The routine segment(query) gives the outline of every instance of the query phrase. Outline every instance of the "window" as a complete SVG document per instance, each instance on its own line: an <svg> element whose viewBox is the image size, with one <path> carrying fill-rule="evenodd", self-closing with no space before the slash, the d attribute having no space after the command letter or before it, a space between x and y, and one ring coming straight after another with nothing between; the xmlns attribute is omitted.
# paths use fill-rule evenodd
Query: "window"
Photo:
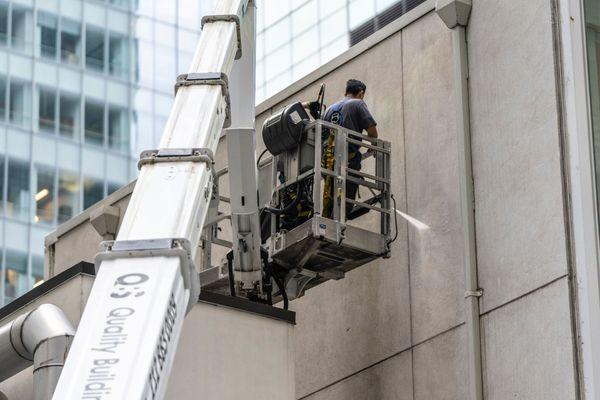
<svg viewBox="0 0 600 400"><path fill-rule="evenodd" d="M64 62L77 65L80 61L81 45L81 27L79 23L74 21L63 18L61 22L61 60Z"/></svg>
<svg viewBox="0 0 600 400"><path fill-rule="evenodd" d="M318 31L317 27L313 27L301 35L297 37L293 40L293 55L295 63L303 61L304 59L315 51L315 44L318 43L319 38Z"/></svg>
<svg viewBox="0 0 600 400"><path fill-rule="evenodd" d="M285 46L271 54L266 57L266 79L269 80L277 76L283 72L291 68L291 63L290 50L288 46Z"/></svg>
<svg viewBox="0 0 600 400"><path fill-rule="evenodd" d="M73 138L78 130L80 121L80 100L77 96L64 93L60 93L59 130L61 136Z"/></svg>
<svg viewBox="0 0 600 400"><path fill-rule="evenodd" d="M55 91L46 89L39 88L39 104L38 111L39 115L38 119L39 129L53 133L55 129L56 121L56 95Z"/></svg>
<svg viewBox="0 0 600 400"><path fill-rule="evenodd" d="M11 43L12 47L19 50L24 50L28 44L31 44L30 31L31 28L28 29L29 22L31 19L31 11L23 8L18 7L13 4L12 14Z"/></svg>
<svg viewBox="0 0 600 400"><path fill-rule="evenodd" d="M129 70L128 65L128 60L129 54L127 37L113 34L111 34L109 40L109 74L126 79Z"/></svg>
<svg viewBox="0 0 600 400"><path fill-rule="evenodd" d="M101 145L103 144L104 120L104 108L102 104L87 100L85 101L85 139L86 143Z"/></svg>
<svg viewBox="0 0 600 400"><path fill-rule="evenodd" d="M112 182L108 182L107 187L107 195L109 195L113 193L119 189L124 186L124 185L117 183Z"/></svg>
<svg viewBox="0 0 600 400"><path fill-rule="evenodd" d="M293 35L295 36L303 32L312 26L316 24L318 12L317 11L317 0L310 0L309 2L293 12L292 15L292 21ZM313 42L313 47L315 44Z"/></svg>
<svg viewBox="0 0 600 400"><path fill-rule="evenodd" d="M110 148L124 152L127 150L129 143L129 121L127 115L127 111L128 110L110 106L109 108L108 121L108 143Z"/></svg>
<svg viewBox="0 0 600 400"><path fill-rule="evenodd" d="M104 198L104 187L103 182L92 178L84 178L84 209L86 209Z"/></svg>
<svg viewBox="0 0 600 400"><path fill-rule="evenodd" d="M324 17L342 8L346 8L347 4L347 0L322 0L319 2L320 10L320 17Z"/></svg>
<svg viewBox="0 0 600 400"><path fill-rule="evenodd" d="M54 171L52 168L41 166L36 166L36 192L34 196L36 207L36 214L34 218L36 223L45 223L49 225L53 223L54 213Z"/></svg>
<svg viewBox="0 0 600 400"><path fill-rule="evenodd" d="M63 171L59 171L58 198L58 224L63 223L72 218L79 209L79 180L77 174L73 172Z"/></svg>
<svg viewBox="0 0 600 400"><path fill-rule="evenodd" d="M136 78L139 84L148 87L152 88L154 83L154 53L155 47L153 43L142 40L137 40L136 43L137 48L136 55L136 61L134 65L136 66Z"/></svg>
<svg viewBox="0 0 600 400"><path fill-rule="evenodd" d="M4 121L5 117L6 109L6 96L7 84L6 77L2 76L0 76L0 121Z"/></svg>
<svg viewBox="0 0 600 400"><path fill-rule="evenodd" d="M31 115L30 86L23 82L15 81L11 81L10 85L9 106L9 114L10 122L14 124L21 125L28 123Z"/></svg>
<svg viewBox="0 0 600 400"><path fill-rule="evenodd" d="M154 89L171 94L173 85L173 76L176 76L177 49L175 48L176 38L174 27L160 23L155 23L155 55L154 62L155 64Z"/></svg>
<svg viewBox="0 0 600 400"><path fill-rule="evenodd" d="M8 37L8 3L0 2L0 45L6 45Z"/></svg>
<svg viewBox="0 0 600 400"><path fill-rule="evenodd" d="M55 174L53 168L37 165L35 175L36 183L36 191L34 197L36 208L34 220L37 223L52 225L54 220L54 206L55 202L54 197L55 190L54 179Z"/></svg>
<svg viewBox="0 0 600 400"><path fill-rule="evenodd" d="M8 167L8 171L6 215L10 217L27 221L29 217L30 193L30 167L28 162L13 159L9 159Z"/></svg>
<svg viewBox="0 0 600 400"><path fill-rule="evenodd" d="M175 48L156 44L155 47L156 54L155 63L155 69L156 73L154 79L154 89L163 93L172 93L173 87L173 78L177 73L176 69L177 53Z"/></svg>
<svg viewBox="0 0 600 400"><path fill-rule="evenodd" d="M27 266L28 262L26 253L19 251L8 249L6 251L5 278L5 294L9 299L7 300L12 300L27 292L29 288L28 281Z"/></svg>
<svg viewBox="0 0 600 400"><path fill-rule="evenodd" d="M56 17L50 14L43 12L38 12L38 30L40 38L40 55L47 58L55 59L57 54L57 33L58 35L57 27L58 23Z"/></svg>
<svg viewBox="0 0 600 400"><path fill-rule="evenodd" d="M130 1L128 0L110 0L110 4L112 4L116 6L127 8L129 5Z"/></svg>
<svg viewBox="0 0 600 400"><path fill-rule="evenodd" d="M398 1L390 7L391 0L384 0L381 4L377 1L377 11L381 10L383 7L390 6L373 16L375 11L372 6L370 1L366 2L355 0L351 0L354 2L350 4L350 44L352 46L361 41L383 27L392 22L426 1L424 0L406 0ZM367 5L368 12L365 13L365 5Z"/></svg>
<svg viewBox="0 0 600 400"><path fill-rule="evenodd" d="M44 258L40 256L36 255L32 255L31 264L31 273L33 281L33 287L34 287L41 282L43 282L44 274Z"/></svg>
<svg viewBox="0 0 600 400"><path fill-rule="evenodd" d="M177 66L178 73L184 73L188 71L192 61L198 37L197 33L189 32L181 29L177 32L178 36L178 49L177 53L178 59L178 68Z"/></svg>
<svg viewBox="0 0 600 400"><path fill-rule="evenodd" d="M4 180L5 174L4 175L5 169L5 159L4 155L1 155L0 158L0 213L3 214L4 212L4 186L5 178ZM0 254L1 256L1 251Z"/></svg>
<svg viewBox="0 0 600 400"><path fill-rule="evenodd" d="M86 67L90 69L99 71L103 71L104 67L104 31L91 27L87 27L86 34Z"/></svg>
<svg viewBox="0 0 600 400"><path fill-rule="evenodd" d="M268 54L279 48L283 45L289 43L291 31L290 30L291 22L289 16L281 21L274 25L269 27L265 32L265 52Z"/></svg>
<svg viewBox="0 0 600 400"><path fill-rule="evenodd" d="M321 21L320 26L320 36L321 44L324 45L330 43L337 38L344 35L348 32L347 16L347 10L348 9L344 8L326 18ZM348 45L345 46L347 49Z"/></svg>
<svg viewBox="0 0 600 400"><path fill-rule="evenodd" d="M590 104L594 150L594 154L596 174L596 182L597 190L600 190L600 7L598 7L597 1L585 0L585 7L586 31L589 81L590 89ZM600 207L600 199L598 207Z"/></svg>
<svg viewBox="0 0 600 400"><path fill-rule="evenodd" d="M185 28L196 29L201 25L201 10L203 2L192 0L179 0L177 3L179 8L178 13L179 25L185 27Z"/></svg>
<svg viewBox="0 0 600 400"><path fill-rule="evenodd" d="M276 1L269 1L264 11L264 18L265 26L268 26L279 20L290 12L290 0L278 0Z"/></svg>

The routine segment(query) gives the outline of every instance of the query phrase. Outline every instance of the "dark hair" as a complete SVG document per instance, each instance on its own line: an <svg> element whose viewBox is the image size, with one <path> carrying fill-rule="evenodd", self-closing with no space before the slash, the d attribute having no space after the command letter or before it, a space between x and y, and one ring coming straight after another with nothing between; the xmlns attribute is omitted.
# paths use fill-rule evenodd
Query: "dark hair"
<svg viewBox="0 0 600 400"><path fill-rule="evenodd" d="M366 91L366 85L362 82L358 80L354 79L349 79L346 84L346 94L356 95L361 91Z"/></svg>

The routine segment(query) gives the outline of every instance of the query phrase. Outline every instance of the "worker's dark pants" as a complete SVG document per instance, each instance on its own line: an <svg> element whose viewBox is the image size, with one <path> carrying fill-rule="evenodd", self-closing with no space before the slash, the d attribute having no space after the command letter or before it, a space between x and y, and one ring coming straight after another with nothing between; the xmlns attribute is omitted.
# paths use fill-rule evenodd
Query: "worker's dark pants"
<svg viewBox="0 0 600 400"><path fill-rule="evenodd" d="M348 157L348 168L360 171L361 167L362 155L359 150L353 151L349 150ZM346 197L352 200L356 200L356 196L358 191L359 185L355 183L351 182L346 182ZM346 216L348 217L349 213L352 211L353 205L346 203Z"/></svg>

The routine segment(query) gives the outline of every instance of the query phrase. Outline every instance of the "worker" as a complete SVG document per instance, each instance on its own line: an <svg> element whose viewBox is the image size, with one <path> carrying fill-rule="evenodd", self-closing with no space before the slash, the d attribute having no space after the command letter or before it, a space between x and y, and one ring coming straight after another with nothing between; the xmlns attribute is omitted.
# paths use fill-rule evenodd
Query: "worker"
<svg viewBox="0 0 600 400"><path fill-rule="evenodd" d="M361 81L354 79L349 79L346 84L345 97L328 108L325 113L324 120L341 126L359 133L366 131L369 137L377 138L378 134L376 126L377 124L363 100L367 86ZM333 169L333 138L326 130L323 140L324 168ZM357 170L361 169L362 156L358 145L349 143L348 148L348 167ZM324 194L324 204L323 217L331 218L333 206L333 189L331 183L331 179L326 179ZM347 182L346 187L346 198L355 200L358 189L358 184L351 182ZM348 217L353 207L351 204L346 204L346 217Z"/></svg>

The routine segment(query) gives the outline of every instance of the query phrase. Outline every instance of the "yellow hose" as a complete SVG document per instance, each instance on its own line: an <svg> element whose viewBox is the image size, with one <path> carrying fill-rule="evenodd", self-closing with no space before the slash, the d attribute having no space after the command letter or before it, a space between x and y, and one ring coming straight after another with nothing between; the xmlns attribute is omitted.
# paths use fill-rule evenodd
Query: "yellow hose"
<svg viewBox="0 0 600 400"><path fill-rule="evenodd" d="M332 183L332 177L326 174L324 186L323 201L323 217L328 218L332 217L333 192ZM333 172L335 160L334 151L334 135L330 133L327 140L327 143L322 163L323 167Z"/></svg>

